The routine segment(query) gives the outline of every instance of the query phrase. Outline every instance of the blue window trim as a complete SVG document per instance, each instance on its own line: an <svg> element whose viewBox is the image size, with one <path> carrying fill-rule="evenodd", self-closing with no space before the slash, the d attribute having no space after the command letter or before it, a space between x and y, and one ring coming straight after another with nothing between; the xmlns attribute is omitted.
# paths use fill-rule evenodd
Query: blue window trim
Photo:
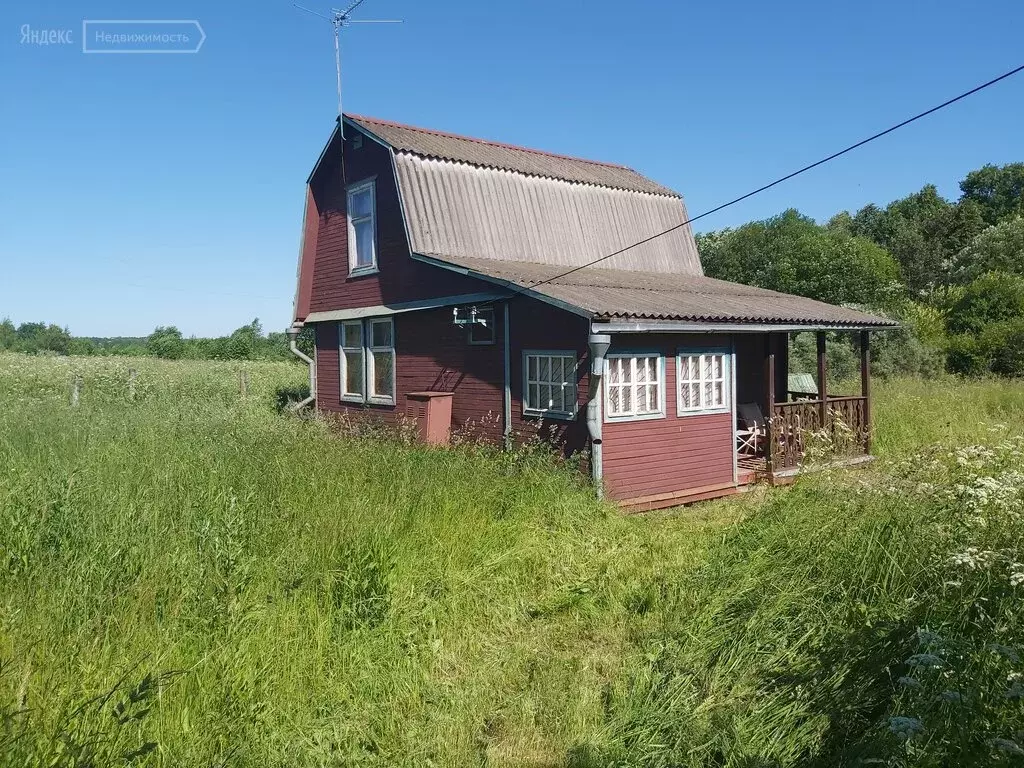
<svg viewBox="0 0 1024 768"><path fill-rule="evenodd" d="M648 413L637 415L610 415L608 405L608 378L607 366L602 385L602 410L605 423L615 423L663 419L667 417L666 355L659 349L630 348L623 350L617 350L606 354L606 359L644 357L657 357L659 369L659 410L655 413Z"/></svg>
<svg viewBox="0 0 1024 768"><path fill-rule="evenodd" d="M693 416L733 413L734 390L735 354L730 347L681 347L676 349L676 418L685 418ZM696 409L683 409L681 393L682 380L681 373L681 362L683 357L690 357L696 355L710 355L723 355L725 359L725 367L723 378L725 389L725 401L724 405L712 408Z"/></svg>
<svg viewBox="0 0 1024 768"><path fill-rule="evenodd" d="M349 270L348 277L353 278L370 275L379 273L376 180L378 176L374 175L349 184L345 187L346 195L346 218ZM356 266L357 248L354 227L349 209L351 195L368 187L371 192L370 198L372 206L371 219L373 229L372 248L372 261L369 265Z"/></svg>
<svg viewBox="0 0 1024 768"><path fill-rule="evenodd" d="M522 363L522 391L521 395L522 416L527 417L568 421L576 420L579 410L579 356L576 350L530 349L523 349L521 357ZM571 412L532 408L527 406L528 392L528 356L542 356L571 357L574 362L574 367L576 396L573 409Z"/></svg>
<svg viewBox="0 0 1024 768"><path fill-rule="evenodd" d="M339 383L340 401L347 403L394 407L397 402L397 359L396 330L393 316L377 316L366 318L339 321L337 324L340 378ZM392 386L390 395L370 394L368 390L371 382L373 363L371 359L372 351L385 349L381 347L374 347L372 343L372 331L374 322L388 322L391 328ZM346 325L360 327L362 361L361 378L362 393L344 393L347 380L347 361L344 350L356 347L344 347L344 329Z"/></svg>

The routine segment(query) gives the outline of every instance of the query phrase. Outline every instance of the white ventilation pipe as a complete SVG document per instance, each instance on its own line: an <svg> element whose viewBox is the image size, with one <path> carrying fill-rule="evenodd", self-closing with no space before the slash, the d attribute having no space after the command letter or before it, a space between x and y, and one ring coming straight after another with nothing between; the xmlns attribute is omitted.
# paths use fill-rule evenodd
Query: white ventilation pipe
<svg viewBox="0 0 1024 768"><path fill-rule="evenodd" d="M591 444L591 467L592 477L598 497L603 497L603 451L601 402L600 397L602 380L605 373L605 358L611 342L611 335L591 333L588 342L591 360L591 367L589 382L588 400L586 410L586 422Z"/></svg>
<svg viewBox="0 0 1024 768"><path fill-rule="evenodd" d="M289 345L291 352L307 364L309 368L309 382L310 396L298 403L293 407L293 411L297 412L316 400L316 372L314 360L300 350L297 345L297 337L303 326L303 323L295 322L289 328L287 332L291 341Z"/></svg>

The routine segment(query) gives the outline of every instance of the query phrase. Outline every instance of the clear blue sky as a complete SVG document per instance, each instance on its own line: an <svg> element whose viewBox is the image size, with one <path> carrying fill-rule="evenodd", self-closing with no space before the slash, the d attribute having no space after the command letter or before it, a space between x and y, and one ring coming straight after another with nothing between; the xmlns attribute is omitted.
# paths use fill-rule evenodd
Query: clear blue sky
<svg viewBox="0 0 1024 768"><path fill-rule="evenodd" d="M0 14L0 317L57 322L79 335L145 335L157 325L176 324L186 334L222 334L258 316L267 328L283 328L290 320L304 181L332 127L336 107L330 25L284 2L76 2L7 2ZM708 2L519 2L366 0L361 17L402 17L404 25L360 25L344 32L345 110L628 165L685 194L691 213L702 211L1023 62L1024 5L1018 0L994 2ZM819 220L872 201L884 203L932 183L955 198L959 179L975 166L1024 160L1024 76L1019 76L819 170L701 222L700 230L730 226L795 207ZM81 51L81 20L136 18L199 19L208 37L197 55L84 55ZM74 30L74 45L21 44L21 25ZM303 4L327 10L326 0L306 0Z"/></svg>

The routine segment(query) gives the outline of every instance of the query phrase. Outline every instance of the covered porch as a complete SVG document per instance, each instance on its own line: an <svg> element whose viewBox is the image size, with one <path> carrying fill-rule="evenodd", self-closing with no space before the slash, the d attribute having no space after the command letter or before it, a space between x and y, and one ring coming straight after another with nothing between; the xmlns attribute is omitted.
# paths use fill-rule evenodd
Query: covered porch
<svg viewBox="0 0 1024 768"><path fill-rule="evenodd" d="M825 329L812 330L816 340L815 373L791 375L789 335L797 331L782 331L735 337L736 372L735 395L736 471L738 484L745 485L760 481L778 484L790 483L798 473L811 469L860 464L870 460L871 436L870 343L868 330L856 331L854 344L859 354L859 381L830 382L826 357L828 340Z"/></svg>

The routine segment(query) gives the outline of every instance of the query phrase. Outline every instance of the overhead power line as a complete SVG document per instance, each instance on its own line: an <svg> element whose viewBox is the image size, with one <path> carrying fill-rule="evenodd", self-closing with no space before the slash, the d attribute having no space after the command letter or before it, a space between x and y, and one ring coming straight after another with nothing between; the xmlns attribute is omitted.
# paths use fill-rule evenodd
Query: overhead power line
<svg viewBox="0 0 1024 768"><path fill-rule="evenodd" d="M621 254L686 226L693 222L723 210L804 173L827 163L910 124L945 108L1023 71L1024 65L1021 65L927 110L913 116L827 156L731 200L690 218L682 222L599 258L528 286L522 287L512 294L513 297L528 290L557 280Z"/></svg>

